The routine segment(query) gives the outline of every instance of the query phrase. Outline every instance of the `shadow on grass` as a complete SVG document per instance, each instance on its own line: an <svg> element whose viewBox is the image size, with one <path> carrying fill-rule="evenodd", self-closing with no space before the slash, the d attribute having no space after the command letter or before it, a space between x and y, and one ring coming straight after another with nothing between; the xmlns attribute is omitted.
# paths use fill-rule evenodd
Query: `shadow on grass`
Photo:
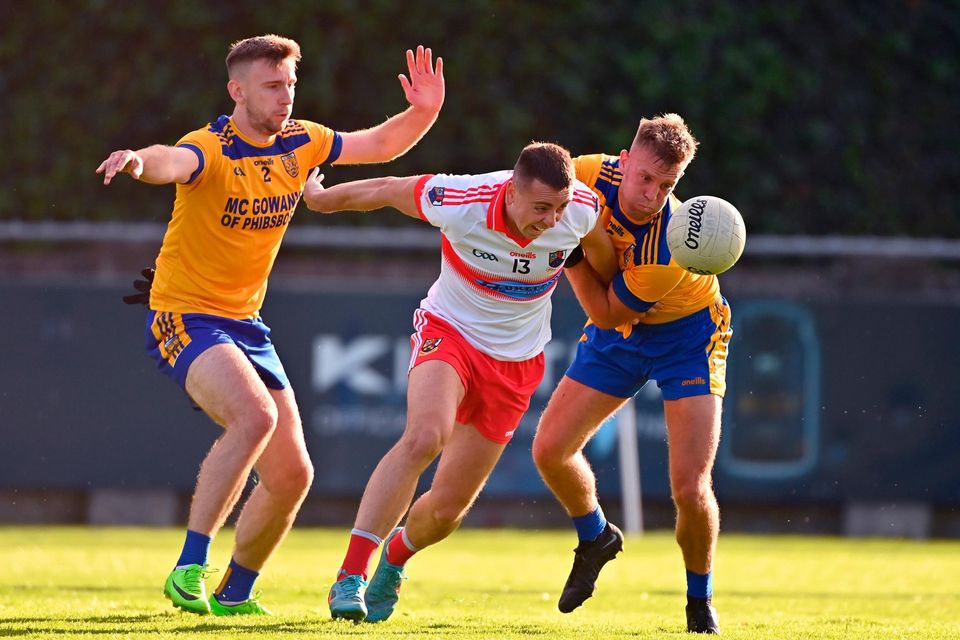
<svg viewBox="0 0 960 640"><path fill-rule="evenodd" d="M53 623L61 622L66 623L78 623L83 622L100 624L123 623L141 623L154 622L168 617L167 613L158 613L154 614L117 614L102 616L60 617L56 616L44 617L0 617L0 629L6 624Z"/></svg>
<svg viewBox="0 0 960 640"><path fill-rule="evenodd" d="M184 634L188 636L217 636L225 633L259 635L272 633L293 635L311 633L334 632L339 636L407 637L424 633L445 636L460 636L465 632L464 623L440 622L423 622L411 624L368 624L334 620L320 615L296 619L256 618L231 619L227 618L199 618L193 624L183 624L170 614L134 614L126 615L58 617L54 618L22 617L0 619L0 637L20 637L44 634L57 635L64 634L117 636L117 625L123 625L123 634L149 633L154 634ZM552 635L552 629L540 623L509 623L504 626L502 621L493 623L493 627L479 620L466 625L475 633L489 626L491 633L517 633L527 636ZM168 621L179 623L172 625L164 624ZM10 627L23 625L17 629Z"/></svg>
<svg viewBox="0 0 960 640"><path fill-rule="evenodd" d="M35 636L41 634L80 634L116 636L118 631L115 625L123 625L123 634L139 631L148 632L157 630L154 625L168 616L164 614L115 614L106 616L56 617L20 617L0 618L0 637ZM10 628L11 625L26 625L19 629Z"/></svg>

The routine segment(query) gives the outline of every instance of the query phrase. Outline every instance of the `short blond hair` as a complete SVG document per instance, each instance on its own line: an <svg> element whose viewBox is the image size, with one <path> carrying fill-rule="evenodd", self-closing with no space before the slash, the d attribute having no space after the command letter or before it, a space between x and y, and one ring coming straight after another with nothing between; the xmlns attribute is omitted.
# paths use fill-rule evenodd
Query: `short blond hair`
<svg viewBox="0 0 960 640"><path fill-rule="evenodd" d="M226 58L226 65L229 77L234 78L241 68L254 61L263 59L276 64L288 59L293 59L295 64L302 58L299 44L294 40L273 34L266 35L244 39L233 43Z"/></svg>
<svg viewBox="0 0 960 640"><path fill-rule="evenodd" d="M642 146L647 148L651 151L663 162L670 165L687 165L694 157L699 143L694 137L682 117L674 113L666 113L652 119L642 118L630 150Z"/></svg>

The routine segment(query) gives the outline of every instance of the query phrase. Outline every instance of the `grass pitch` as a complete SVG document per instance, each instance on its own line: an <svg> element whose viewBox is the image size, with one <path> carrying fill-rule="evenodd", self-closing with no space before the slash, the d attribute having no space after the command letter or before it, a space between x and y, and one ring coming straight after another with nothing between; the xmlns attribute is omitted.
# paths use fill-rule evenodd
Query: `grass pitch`
<svg viewBox="0 0 960 640"><path fill-rule="evenodd" d="M346 547L347 531L296 529L268 566L257 586L264 591L263 603L277 614L270 618L249 619L197 617L174 610L161 595L162 584L182 542L183 531L170 529L0 527L0 636L61 638L86 637L164 638L174 634L198 638L379 638L506 639L535 637L578 640L625 638L691 638L684 631L684 580L679 551L668 531L627 539L625 553L603 570L595 596L571 615L558 613L555 603L571 562L574 531L543 532L463 530L411 560L397 613L388 622L375 625L331 621L326 606L327 591ZM715 597L725 638L798 638L850 640L886 638L960 639L960 542L922 542L723 534L715 572ZM222 568L228 562L233 532L225 531L214 544L211 561ZM216 586L216 576L207 583L210 590Z"/></svg>

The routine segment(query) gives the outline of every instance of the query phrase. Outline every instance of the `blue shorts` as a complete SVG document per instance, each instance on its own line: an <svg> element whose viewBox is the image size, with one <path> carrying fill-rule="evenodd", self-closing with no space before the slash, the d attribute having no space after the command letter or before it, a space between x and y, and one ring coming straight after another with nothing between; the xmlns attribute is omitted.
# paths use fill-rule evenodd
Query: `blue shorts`
<svg viewBox="0 0 960 640"><path fill-rule="evenodd" d="M732 332L729 305L722 297L709 306L689 316L667 323L655 325L636 324L627 339L620 331L600 329L591 324L586 327L573 362L566 372L567 376L584 385L615 397L630 398L650 379L656 380L664 399L671 400L694 396L711 394L723 397L725 390L726 357Z"/></svg>
<svg viewBox="0 0 960 640"><path fill-rule="evenodd" d="M238 347L248 358L267 387L276 390L284 389L290 384L273 344L269 338L270 330L259 318L251 320L236 320L213 315L151 311L147 314L145 332L146 351L156 362L159 369L174 380L184 390L188 370L193 361L204 351L217 344L232 344Z"/></svg>

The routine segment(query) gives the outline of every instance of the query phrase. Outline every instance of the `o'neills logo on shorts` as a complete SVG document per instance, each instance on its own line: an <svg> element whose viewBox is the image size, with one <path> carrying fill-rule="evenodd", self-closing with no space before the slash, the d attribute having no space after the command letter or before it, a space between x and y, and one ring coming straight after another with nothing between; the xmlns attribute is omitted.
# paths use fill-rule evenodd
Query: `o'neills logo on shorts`
<svg viewBox="0 0 960 640"><path fill-rule="evenodd" d="M420 353L425 354L431 353L436 350L439 346L443 339L442 337L440 338L432 338L425 341L420 349Z"/></svg>

